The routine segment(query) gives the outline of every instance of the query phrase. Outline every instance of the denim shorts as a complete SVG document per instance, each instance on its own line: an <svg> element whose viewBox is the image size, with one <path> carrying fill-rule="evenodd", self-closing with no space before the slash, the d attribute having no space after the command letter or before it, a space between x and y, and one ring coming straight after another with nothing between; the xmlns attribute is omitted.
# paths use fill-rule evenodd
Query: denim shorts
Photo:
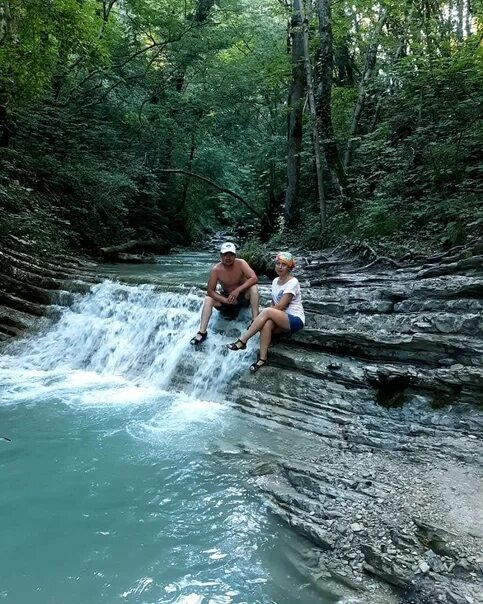
<svg viewBox="0 0 483 604"><path fill-rule="evenodd" d="M292 333L294 333L304 327L304 324L300 317L292 315L287 313L288 321L289 319L290 331Z"/></svg>

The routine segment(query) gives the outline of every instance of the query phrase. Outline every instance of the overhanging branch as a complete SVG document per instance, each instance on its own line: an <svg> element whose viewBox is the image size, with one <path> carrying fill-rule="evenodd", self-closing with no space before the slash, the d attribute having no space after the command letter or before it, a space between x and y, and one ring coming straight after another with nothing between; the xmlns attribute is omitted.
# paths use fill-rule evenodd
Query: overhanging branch
<svg viewBox="0 0 483 604"><path fill-rule="evenodd" d="M184 170L180 169L162 169L161 172L182 174L186 176L198 179L209 184L218 190L229 195L233 197L239 201L253 213L262 220L264 216L255 209L242 197L240 195L229 189L221 186L216 183L208 178L204 176Z"/></svg>

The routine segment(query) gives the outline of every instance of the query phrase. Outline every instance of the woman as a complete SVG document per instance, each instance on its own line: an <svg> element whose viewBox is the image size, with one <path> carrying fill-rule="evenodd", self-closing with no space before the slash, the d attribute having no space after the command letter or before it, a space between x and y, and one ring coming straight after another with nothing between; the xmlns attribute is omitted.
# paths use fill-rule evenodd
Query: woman
<svg viewBox="0 0 483 604"><path fill-rule="evenodd" d="M263 310L253 321L248 330L243 333L237 341L227 345L229 349L235 351L245 349L248 340L260 331L260 352L257 361L250 366L250 371L254 373L267 364L268 349L273 334L282 333L293 333L303 328L305 323L305 316L302 304L300 284L297 278L292 275L291 271L295 265L292 254L288 252L281 252L276 256L275 269L278 276L272 283L272 302L270 307Z"/></svg>

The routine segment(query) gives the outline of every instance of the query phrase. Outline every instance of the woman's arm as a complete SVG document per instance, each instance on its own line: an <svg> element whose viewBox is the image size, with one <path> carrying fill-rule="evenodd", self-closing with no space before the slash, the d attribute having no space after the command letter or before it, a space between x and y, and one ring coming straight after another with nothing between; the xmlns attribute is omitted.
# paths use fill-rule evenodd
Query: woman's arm
<svg viewBox="0 0 483 604"><path fill-rule="evenodd" d="M286 310L286 309L290 304L294 296L294 294L290 293L285 293L277 304L272 304L272 308L273 308L281 310Z"/></svg>

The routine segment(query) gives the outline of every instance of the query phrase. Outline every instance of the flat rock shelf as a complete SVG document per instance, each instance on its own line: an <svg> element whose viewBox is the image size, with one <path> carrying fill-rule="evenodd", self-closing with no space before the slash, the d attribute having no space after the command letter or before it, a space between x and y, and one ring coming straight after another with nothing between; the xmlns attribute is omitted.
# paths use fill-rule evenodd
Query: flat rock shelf
<svg viewBox="0 0 483 604"><path fill-rule="evenodd" d="M312 543L318 552L316 565L312 567L313 580L333 578L359 591L358 601L373 602L375 581L392 586L403 602L467 604L483 601L483 515L480 508L483 495L482 459L483 353L483 276L480 245L475 245L471 258L463 258L467 249L394 268L390 262L368 261L343 248L307 258L305 268L300 275L308 317L306 329L272 347L267 368L233 386L233 405L263 421L299 429L306 448L294 447L290 457L275 457L266 451L246 450L254 459L253 477L267 496L271 510Z"/></svg>

